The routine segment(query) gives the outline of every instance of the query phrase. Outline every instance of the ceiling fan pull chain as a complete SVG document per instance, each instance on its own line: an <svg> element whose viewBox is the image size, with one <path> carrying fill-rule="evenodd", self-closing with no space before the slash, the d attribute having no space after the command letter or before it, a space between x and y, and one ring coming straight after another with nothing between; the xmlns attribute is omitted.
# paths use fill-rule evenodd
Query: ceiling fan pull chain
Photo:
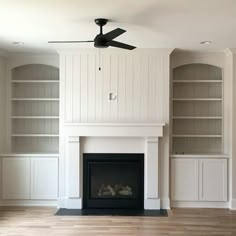
<svg viewBox="0 0 236 236"><path fill-rule="evenodd" d="M101 71L101 49L99 47L99 71Z"/></svg>

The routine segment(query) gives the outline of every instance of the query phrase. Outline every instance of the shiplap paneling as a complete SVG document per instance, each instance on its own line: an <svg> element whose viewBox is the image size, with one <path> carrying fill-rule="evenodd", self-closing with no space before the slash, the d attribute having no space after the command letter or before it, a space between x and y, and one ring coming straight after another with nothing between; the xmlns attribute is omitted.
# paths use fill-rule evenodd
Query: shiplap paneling
<svg viewBox="0 0 236 236"><path fill-rule="evenodd" d="M111 91L118 91L118 67L118 56L116 55L111 55L111 88L110 86ZM111 115L110 116L111 120L116 120L119 118L117 117L118 111L117 100L113 101L111 101L110 104L111 105L110 108Z"/></svg>
<svg viewBox="0 0 236 236"><path fill-rule="evenodd" d="M87 53L85 51L75 54L71 53L66 55L60 54L66 60L62 59L65 64L65 87L63 96L65 96L64 119L65 122L110 122L153 121L159 122L163 121L164 105L163 83L164 77L164 61L170 59L163 54L154 53L147 49L144 53L120 53L110 52L103 53L99 56L98 51L94 50ZM109 92L117 94L116 100L109 100ZM101 64L101 70L98 69Z"/></svg>

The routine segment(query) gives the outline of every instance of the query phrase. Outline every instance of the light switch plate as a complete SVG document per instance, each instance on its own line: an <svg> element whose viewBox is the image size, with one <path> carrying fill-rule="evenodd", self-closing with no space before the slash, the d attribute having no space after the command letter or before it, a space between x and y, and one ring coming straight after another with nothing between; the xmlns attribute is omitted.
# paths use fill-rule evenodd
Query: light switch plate
<svg viewBox="0 0 236 236"><path fill-rule="evenodd" d="M108 94L108 98L110 101L114 101L117 100L117 92L109 92Z"/></svg>

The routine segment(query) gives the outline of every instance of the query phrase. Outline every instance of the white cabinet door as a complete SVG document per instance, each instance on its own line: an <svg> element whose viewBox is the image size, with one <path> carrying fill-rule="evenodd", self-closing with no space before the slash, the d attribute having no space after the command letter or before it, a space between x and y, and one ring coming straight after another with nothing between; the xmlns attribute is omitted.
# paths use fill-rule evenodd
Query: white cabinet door
<svg viewBox="0 0 236 236"><path fill-rule="evenodd" d="M47 200L57 199L58 195L58 159L56 158L32 158L31 161L31 199L38 200L36 199Z"/></svg>
<svg viewBox="0 0 236 236"><path fill-rule="evenodd" d="M189 201L194 201L198 200L198 160L190 159L184 159L180 158L182 159L172 159L171 172L171 194L172 200Z"/></svg>
<svg viewBox="0 0 236 236"><path fill-rule="evenodd" d="M200 168L200 183L199 187L200 189L199 196L199 200L206 201L227 201L227 160L225 159L209 159L205 160L199 160Z"/></svg>
<svg viewBox="0 0 236 236"><path fill-rule="evenodd" d="M30 199L30 158L21 158L17 157L19 158L3 158L2 163L2 198L5 199Z"/></svg>

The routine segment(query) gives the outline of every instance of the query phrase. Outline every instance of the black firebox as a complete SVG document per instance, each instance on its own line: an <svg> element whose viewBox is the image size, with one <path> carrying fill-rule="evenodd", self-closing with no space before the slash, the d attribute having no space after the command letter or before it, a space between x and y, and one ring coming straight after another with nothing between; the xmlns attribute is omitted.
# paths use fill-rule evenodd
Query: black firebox
<svg viewBox="0 0 236 236"><path fill-rule="evenodd" d="M135 154L99 153L87 153L83 155L83 209L135 209L140 210L144 209L144 154Z"/></svg>

